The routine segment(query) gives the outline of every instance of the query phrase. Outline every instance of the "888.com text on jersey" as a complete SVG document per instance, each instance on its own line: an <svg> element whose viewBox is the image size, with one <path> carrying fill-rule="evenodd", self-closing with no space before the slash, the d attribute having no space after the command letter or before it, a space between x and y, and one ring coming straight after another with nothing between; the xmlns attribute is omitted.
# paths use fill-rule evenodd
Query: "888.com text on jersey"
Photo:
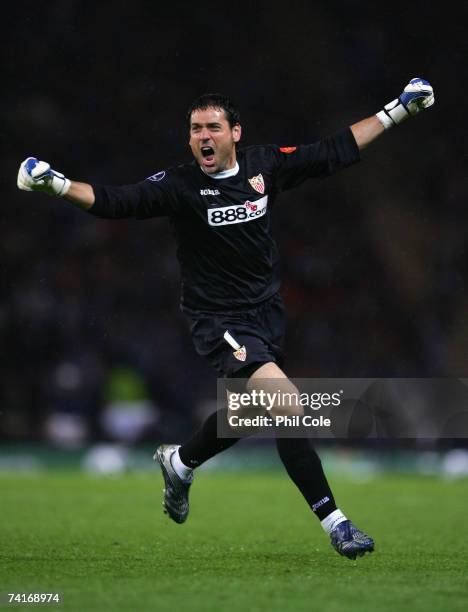
<svg viewBox="0 0 468 612"><path fill-rule="evenodd" d="M268 196L265 196L255 201L251 201L247 200L243 205L231 205L209 209L207 211L209 225L213 226L217 226L248 222L259 218L265 215L267 211Z"/></svg>

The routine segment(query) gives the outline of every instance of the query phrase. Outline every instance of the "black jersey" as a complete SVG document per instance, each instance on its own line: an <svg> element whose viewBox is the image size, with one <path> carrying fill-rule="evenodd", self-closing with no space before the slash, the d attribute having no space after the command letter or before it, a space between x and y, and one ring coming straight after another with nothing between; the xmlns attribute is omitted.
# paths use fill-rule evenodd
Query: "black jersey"
<svg viewBox="0 0 468 612"><path fill-rule="evenodd" d="M237 151L238 173L226 178L215 178L204 173L195 161L159 172L141 182L126 186L93 186L96 198L89 212L101 218L145 218L169 216L174 229L178 248L177 254L181 268L182 284L181 306L187 310L222 311L253 307L269 298L279 290L278 251L272 235L272 211L277 194L300 184L309 177L324 177L359 160L359 150L350 128L310 145L287 147L272 145L246 147Z"/></svg>

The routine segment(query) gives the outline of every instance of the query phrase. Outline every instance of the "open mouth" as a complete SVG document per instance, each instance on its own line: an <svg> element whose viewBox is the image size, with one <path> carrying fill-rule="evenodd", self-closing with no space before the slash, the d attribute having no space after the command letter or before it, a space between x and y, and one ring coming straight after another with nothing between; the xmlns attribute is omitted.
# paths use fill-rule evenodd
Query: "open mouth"
<svg viewBox="0 0 468 612"><path fill-rule="evenodd" d="M214 149L210 146L204 146L201 148L201 152L204 160L204 164L210 166L208 165L213 165L214 161Z"/></svg>

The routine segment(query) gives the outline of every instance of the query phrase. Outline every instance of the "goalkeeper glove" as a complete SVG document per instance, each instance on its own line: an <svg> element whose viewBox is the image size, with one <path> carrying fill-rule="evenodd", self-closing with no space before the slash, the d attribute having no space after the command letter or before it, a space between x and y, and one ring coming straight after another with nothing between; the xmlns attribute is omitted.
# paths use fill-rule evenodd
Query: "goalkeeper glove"
<svg viewBox="0 0 468 612"><path fill-rule="evenodd" d="M70 181L62 174L51 169L50 165L46 162L40 161L33 157L29 157L20 164L17 180L17 185L19 189L27 191L41 191L50 195L63 196L67 193L70 187Z"/></svg>
<svg viewBox="0 0 468 612"><path fill-rule="evenodd" d="M428 108L433 105L435 100L432 86L426 80L419 78L413 78L404 89L403 93L396 99L385 106L383 110L376 114L386 130L401 123L409 117L417 114L422 110Z"/></svg>

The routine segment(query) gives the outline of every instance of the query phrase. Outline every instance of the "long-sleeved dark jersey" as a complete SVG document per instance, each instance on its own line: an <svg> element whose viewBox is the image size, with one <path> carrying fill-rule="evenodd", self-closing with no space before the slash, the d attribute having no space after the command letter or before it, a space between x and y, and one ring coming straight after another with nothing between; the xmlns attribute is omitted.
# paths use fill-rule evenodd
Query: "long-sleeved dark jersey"
<svg viewBox="0 0 468 612"><path fill-rule="evenodd" d="M278 249L272 236L271 214L277 194L300 184L309 177L324 177L359 160L359 150L350 128L313 144L294 147L280 147L275 145L253 146L237 151L238 172L226 178L214 178L204 173L195 161L160 172L139 183L126 186L93 186L96 198L89 212L97 217L114 219L134 217L141 219L168 215L174 228L178 247L177 254L181 268L182 282L181 304L183 309L199 311L225 311L252 307L266 300L278 291L280 283L278 269Z"/></svg>

